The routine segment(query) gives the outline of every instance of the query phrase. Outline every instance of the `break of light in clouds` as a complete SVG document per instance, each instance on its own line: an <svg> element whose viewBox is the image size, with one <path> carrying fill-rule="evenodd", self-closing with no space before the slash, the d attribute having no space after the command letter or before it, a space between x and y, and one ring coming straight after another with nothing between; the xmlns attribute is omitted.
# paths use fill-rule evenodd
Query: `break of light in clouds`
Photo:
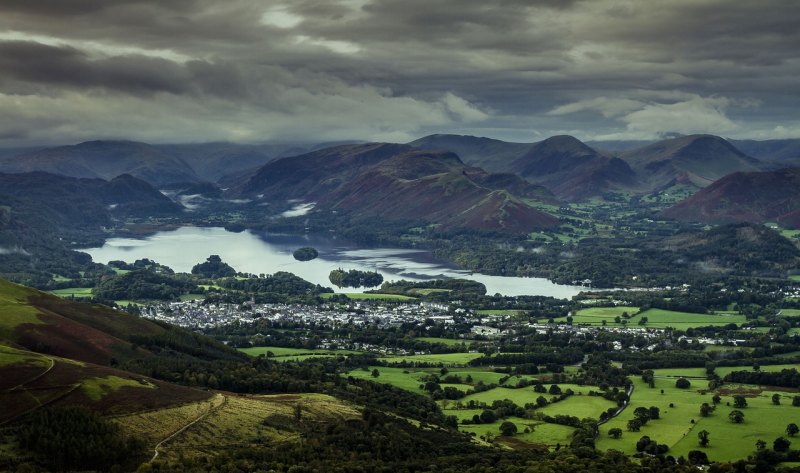
<svg viewBox="0 0 800 473"><path fill-rule="evenodd" d="M800 7L795 0L684 0L665 2L638 0L499 0L491 2L464 0L270 0L165 0L157 2L138 0L0 0L0 146L65 143L102 138L123 138L154 142L182 142L227 140L243 142L361 140L407 141L429 133L459 133L530 142L565 132L583 139L653 139L667 133L712 133L730 137L758 139L800 137L800 97L797 86Z"/></svg>

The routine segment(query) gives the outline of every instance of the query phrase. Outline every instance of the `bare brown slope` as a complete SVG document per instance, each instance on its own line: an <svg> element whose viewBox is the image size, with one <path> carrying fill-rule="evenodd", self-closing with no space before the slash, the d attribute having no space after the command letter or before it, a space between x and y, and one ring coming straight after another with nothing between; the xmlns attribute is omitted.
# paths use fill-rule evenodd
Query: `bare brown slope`
<svg viewBox="0 0 800 473"><path fill-rule="evenodd" d="M715 223L749 222L758 223L777 220L785 225L797 228L800 211L800 168L794 168L765 172L734 173L721 179L687 199L664 211L665 216L681 220Z"/></svg>

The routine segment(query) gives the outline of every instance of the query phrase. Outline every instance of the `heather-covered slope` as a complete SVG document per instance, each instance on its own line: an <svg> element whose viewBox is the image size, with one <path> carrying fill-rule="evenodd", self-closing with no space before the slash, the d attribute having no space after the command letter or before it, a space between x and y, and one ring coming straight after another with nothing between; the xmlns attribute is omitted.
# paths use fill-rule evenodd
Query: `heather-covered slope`
<svg viewBox="0 0 800 473"><path fill-rule="evenodd" d="M798 216L800 212L800 167L766 172L738 172L725 177L663 212L665 216L681 220L711 223L751 222L756 223L768 221L776 221L788 227L797 228L800 223Z"/></svg>
<svg viewBox="0 0 800 473"><path fill-rule="evenodd" d="M540 189L507 177L492 178L481 170L467 167L454 153L419 151L405 145L372 143L334 147L299 156L284 158L267 164L248 180L228 192L231 196L261 199L268 201L296 199L316 203L319 208L345 210L358 216L378 216L385 219L419 220L437 224L442 228L462 227L500 230L523 231L556 225L556 218L531 207L513 194L514 190L523 191L527 199Z"/></svg>

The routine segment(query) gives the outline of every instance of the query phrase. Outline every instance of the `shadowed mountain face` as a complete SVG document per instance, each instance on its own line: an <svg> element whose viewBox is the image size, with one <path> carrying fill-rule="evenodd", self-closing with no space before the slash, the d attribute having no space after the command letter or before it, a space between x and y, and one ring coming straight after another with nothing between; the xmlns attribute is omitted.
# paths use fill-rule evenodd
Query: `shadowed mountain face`
<svg viewBox="0 0 800 473"><path fill-rule="evenodd" d="M484 168L492 172L517 174L530 182L544 186L560 199L572 201L600 195L609 191L634 186L636 182L634 173L624 161L603 155L571 136L555 136L541 142L531 144L521 143L509 143L493 139L453 135L432 135L410 143L414 146L425 149L446 149L457 153L466 163Z"/></svg>
<svg viewBox="0 0 800 473"><path fill-rule="evenodd" d="M231 143L215 143L159 145L128 141L92 141L74 145L5 153L0 154L0 172L11 172L15 173L41 171L73 177L110 179L121 174L130 174L156 186L203 181L216 182L224 176L258 168L278 156L304 153L306 149L292 145L246 145Z"/></svg>
<svg viewBox="0 0 800 473"><path fill-rule="evenodd" d="M745 153L758 159L769 163L779 167L800 167L800 139L783 139L779 140L767 140L763 141L747 140L730 140L735 147Z"/></svg>
<svg viewBox="0 0 800 473"><path fill-rule="evenodd" d="M193 169L183 160L164 153L145 143L122 141L91 141L72 146L53 147L0 160L0 171L17 173L24 172L40 171L72 177L111 179L122 174L129 174L155 185L160 185L179 182L192 182L200 180Z"/></svg>
<svg viewBox="0 0 800 473"><path fill-rule="evenodd" d="M511 170L532 182L547 186L558 197L567 200L579 200L594 196L601 195L606 192L636 185L636 175L625 162L620 159L604 156L578 140L570 136L555 136L533 145L527 153L511 163Z"/></svg>
<svg viewBox="0 0 800 473"><path fill-rule="evenodd" d="M764 164L758 160L746 155L722 138L710 135L691 135L658 142L645 147L623 153L621 157L635 170L639 178L650 189L657 190L669 187L677 183L702 188L723 177L734 172L746 172L763 170Z"/></svg>
<svg viewBox="0 0 800 473"><path fill-rule="evenodd" d="M503 177L494 178L483 170L466 167L454 153L420 151L406 145L372 143L330 148L299 156L281 159L266 165L240 186L229 191L229 195L273 201L277 199L297 199L316 203L319 208L344 211L361 216L374 216L387 219L420 220L438 224L440 229L455 228L476 228L519 232L556 225L557 219L526 204L512 191L546 195L546 191L513 178ZM512 190L503 186L507 183Z"/></svg>
<svg viewBox="0 0 800 473"><path fill-rule="evenodd" d="M714 223L748 222L759 223L767 221L776 221L782 225L792 228L800 228L800 167L766 172L734 173L721 179L690 197L663 212L665 216L681 220Z"/></svg>

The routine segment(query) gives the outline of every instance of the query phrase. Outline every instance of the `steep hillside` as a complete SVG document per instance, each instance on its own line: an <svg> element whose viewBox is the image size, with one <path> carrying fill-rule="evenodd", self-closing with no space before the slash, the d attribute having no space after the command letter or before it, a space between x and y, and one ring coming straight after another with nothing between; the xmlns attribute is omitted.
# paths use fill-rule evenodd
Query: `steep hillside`
<svg viewBox="0 0 800 473"><path fill-rule="evenodd" d="M442 228L460 227L522 231L555 225L556 219L529 206L512 194L514 189L523 191L530 197L540 191L515 179L506 177L491 178L484 171L467 168L454 153L418 151L406 145L372 143L334 147L299 156L282 159L269 163L243 184L229 191L229 195L275 201L297 199L316 203L318 208L344 210L360 216L379 216L386 219L414 219L440 224ZM507 189L501 184L509 184L513 189ZM489 181L485 187L479 183Z"/></svg>
<svg viewBox="0 0 800 473"><path fill-rule="evenodd" d="M39 171L73 177L110 179L122 174L129 174L157 186L179 182L193 182L199 179L192 167L181 159L163 152L148 144L129 141L91 141L75 145L54 147L25 153L0 160L0 172L10 172L17 173Z"/></svg>
<svg viewBox="0 0 800 473"><path fill-rule="evenodd" d="M690 197L663 212L664 216L681 220L714 223L749 222L758 223L769 221L776 221L787 226L797 228L799 222L797 217L800 212L800 168L763 172L739 172L726 176Z"/></svg>
<svg viewBox="0 0 800 473"><path fill-rule="evenodd" d="M634 150L622 153L621 157L636 171L639 177L650 190L660 190L676 184L684 184L702 188L723 177L734 172L746 172L762 170L765 165L756 159L746 155L722 138L711 135L691 135L662 141Z"/></svg>
<svg viewBox="0 0 800 473"><path fill-rule="evenodd" d="M334 207L357 212L362 215L387 216L402 219L419 219L439 223L443 229L461 227L524 232L532 229L558 225L558 219L532 208L504 189L490 189L480 186L467 175L458 157L451 153L441 153L420 151L399 155L355 177L347 186L343 186L326 199Z"/></svg>
<svg viewBox="0 0 800 473"><path fill-rule="evenodd" d="M432 150L436 149L454 151L466 163L483 168L491 172L516 174L533 183L544 186L562 200L578 200L601 195L606 192L634 186L636 182L634 173L623 161L603 155L571 136L555 136L537 143L512 143L486 138L455 135L431 135L409 143L414 147Z"/></svg>
<svg viewBox="0 0 800 473"><path fill-rule="evenodd" d="M546 186L559 198L567 200L578 200L593 196L601 195L606 192L634 186L636 182L636 175L625 162L617 158L608 157L603 155L571 136L555 136L535 144L524 154L511 163L509 169L532 182Z"/></svg>

